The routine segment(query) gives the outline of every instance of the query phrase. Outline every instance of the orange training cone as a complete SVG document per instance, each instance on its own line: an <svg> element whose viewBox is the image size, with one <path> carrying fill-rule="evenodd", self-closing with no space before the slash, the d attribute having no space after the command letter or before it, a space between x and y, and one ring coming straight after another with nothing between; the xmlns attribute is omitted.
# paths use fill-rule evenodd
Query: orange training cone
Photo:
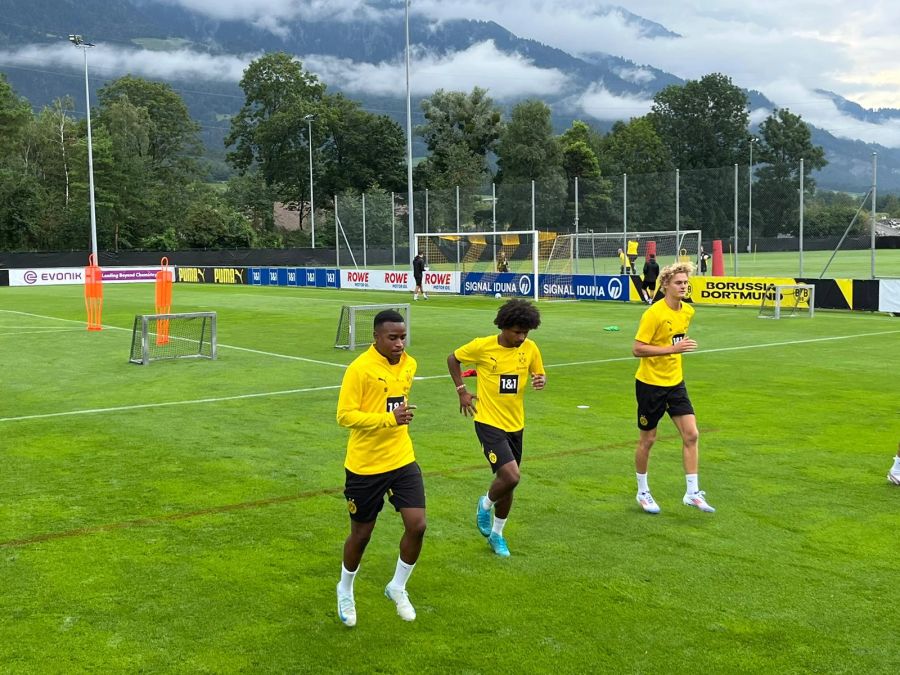
<svg viewBox="0 0 900 675"><path fill-rule="evenodd" d="M164 256L161 260L161 269L156 274L156 314L167 314L171 312L173 275L168 266L168 259ZM159 320L157 327L157 334L156 345L168 344L169 340L169 320Z"/></svg>
<svg viewBox="0 0 900 675"><path fill-rule="evenodd" d="M97 266L94 254L89 255L89 264L85 269L85 301L87 313L87 330L92 331L99 331L102 329L101 320L103 293L102 284L102 270Z"/></svg>

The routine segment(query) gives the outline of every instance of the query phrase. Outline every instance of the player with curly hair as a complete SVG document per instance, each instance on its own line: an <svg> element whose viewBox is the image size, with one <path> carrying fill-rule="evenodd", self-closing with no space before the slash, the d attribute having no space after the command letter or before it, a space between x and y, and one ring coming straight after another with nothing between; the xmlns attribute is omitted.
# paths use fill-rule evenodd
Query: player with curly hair
<svg viewBox="0 0 900 675"><path fill-rule="evenodd" d="M499 334L475 339L452 352L447 358L448 368L459 397L459 406L461 414L473 416L476 435L495 476L486 495L479 498L476 509L476 522L478 529L498 556L509 557L510 553L503 531L512 506L514 491L520 480L524 424L524 393L528 377L534 390L541 390L545 387L546 377L539 348L528 337L529 332L538 328L541 322L538 309L528 301L513 298L501 306L493 323L501 330ZM468 392L462 378L462 363L474 364L477 375L477 395Z"/></svg>

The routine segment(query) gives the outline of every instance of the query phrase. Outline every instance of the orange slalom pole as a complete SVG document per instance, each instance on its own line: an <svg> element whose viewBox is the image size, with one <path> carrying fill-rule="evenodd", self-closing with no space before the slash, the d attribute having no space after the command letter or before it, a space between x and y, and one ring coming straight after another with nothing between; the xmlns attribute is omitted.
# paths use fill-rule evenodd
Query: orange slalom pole
<svg viewBox="0 0 900 675"><path fill-rule="evenodd" d="M103 296L102 281L102 270L97 266L94 254L89 254L89 264L85 269L85 301L87 313L87 330L92 331L98 331L102 330L101 320Z"/></svg>
<svg viewBox="0 0 900 675"><path fill-rule="evenodd" d="M167 314L171 312L173 274L169 268L167 256L161 259L161 270L156 273L156 282L155 286L156 294L156 314ZM156 344L161 345L168 344L169 340L169 320L160 320L157 326L157 335Z"/></svg>

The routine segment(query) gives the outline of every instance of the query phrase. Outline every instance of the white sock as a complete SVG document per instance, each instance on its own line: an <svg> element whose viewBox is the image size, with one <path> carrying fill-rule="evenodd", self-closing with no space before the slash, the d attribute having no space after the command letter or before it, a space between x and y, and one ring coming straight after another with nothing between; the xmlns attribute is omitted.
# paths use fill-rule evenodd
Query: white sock
<svg viewBox="0 0 900 675"><path fill-rule="evenodd" d="M339 587L342 593L353 595L353 585L355 577L359 570L359 568L352 572L348 571L342 564L341 569L341 577Z"/></svg>
<svg viewBox="0 0 900 675"><path fill-rule="evenodd" d="M649 492L647 473L636 473L638 488L639 493L645 492Z"/></svg>
<svg viewBox="0 0 900 675"><path fill-rule="evenodd" d="M482 497L481 505L482 509L489 510L493 508L495 502L491 501L488 495Z"/></svg>
<svg viewBox="0 0 900 675"><path fill-rule="evenodd" d="M388 585L393 589L400 590L404 590L407 582L415 566L415 563L410 564L406 563L398 556L398 560L396 565L394 577L393 578Z"/></svg>
<svg viewBox="0 0 900 675"><path fill-rule="evenodd" d="M502 537L502 533L507 520L506 518L501 518L495 517L493 521L493 525L492 532Z"/></svg>
<svg viewBox="0 0 900 675"><path fill-rule="evenodd" d="M687 488L686 490L688 494L692 494L699 491L699 485L698 474L686 474L686 482Z"/></svg>
<svg viewBox="0 0 900 675"><path fill-rule="evenodd" d="M896 456L894 459L894 465L892 471L896 473L900 472L900 456Z"/></svg>

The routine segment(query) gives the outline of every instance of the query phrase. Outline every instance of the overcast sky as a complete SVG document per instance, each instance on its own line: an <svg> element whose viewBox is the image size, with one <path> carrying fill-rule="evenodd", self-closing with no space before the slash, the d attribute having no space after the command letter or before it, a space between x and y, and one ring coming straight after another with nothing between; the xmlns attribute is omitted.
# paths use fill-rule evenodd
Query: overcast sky
<svg viewBox="0 0 900 675"><path fill-rule="evenodd" d="M900 121L882 125L861 122L839 113L830 101L813 93L815 89L831 90L866 107L900 108L900 42L895 33L900 26L900 1L873 0L863 3L828 0L778 0L683 0L674 3L657 0L624 0L616 4L682 37L648 37L621 12L588 0L412 0L412 11L436 21L463 18L494 21L521 37L534 39L574 54L606 52L692 80L710 72L724 72L740 87L759 90L781 107L786 107L835 134L900 147ZM598 119L626 119L649 111L650 101L643 97L615 97L598 82L581 92L568 92L566 73L539 68L518 54L504 54L492 43L481 43L456 54L436 55L427 51L427 36L412 36L412 41L426 46L416 51L411 71L414 94L427 95L437 88L469 90L476 85L488 88L494 98L570 94L568 102L581 116ZM247 21L278 34L288 22L312 18L340 21L350 18L380 21L384 13L365 0L146 0L181 5L215 18ZM110 78L126 72L160 78L238 80L246 64L259 54L212 57L185 50L163 54L108 44L91 52L91 65ZM299 54L303 63L332 86L353 93L403 94L404 66L400 59L387 63L356 63L318 54ZM0 65L72 67L72 47L65 44L0 53ZM636 68L618 74L639 83L647 77L646 71ZM402 16L404 0L397 0L387 12ZM769 111L753 111L753 120L759 122Z"/></svg>

